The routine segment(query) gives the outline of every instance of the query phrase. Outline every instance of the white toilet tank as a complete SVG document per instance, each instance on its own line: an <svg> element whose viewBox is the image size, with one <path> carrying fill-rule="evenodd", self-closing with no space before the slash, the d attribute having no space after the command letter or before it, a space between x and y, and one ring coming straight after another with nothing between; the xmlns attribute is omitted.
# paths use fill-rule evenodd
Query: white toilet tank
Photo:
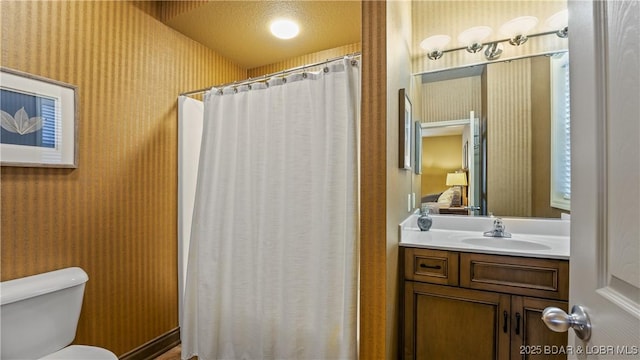
<svg viewBox="0 0 640 360"><path fill-rule="evenodd" d="M37 359L62 349L71 343L75 337L79 316L81 311L85 284L89 277L81 268L72 267L0 283L1 325L0 359Z"/></svg>

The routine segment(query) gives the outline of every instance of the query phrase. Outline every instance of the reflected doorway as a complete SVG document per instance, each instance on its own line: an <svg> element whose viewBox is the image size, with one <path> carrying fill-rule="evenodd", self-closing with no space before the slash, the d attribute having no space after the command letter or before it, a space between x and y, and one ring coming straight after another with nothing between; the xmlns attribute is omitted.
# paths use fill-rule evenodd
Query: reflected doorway
<svg viewBox="0 0 640 360"><path fill-rule="evenodd" d="M474 215L482 214L481 207L481 198L482 178L480 150L479 121L471 110L468 119L421 123L422 141L421 148L422 154L421 197L421 203L433 203L442 209L441 213L469 214ZM454 199L452 203L447 197L447 191L457 187L462 195L459 202Z"/></svg>

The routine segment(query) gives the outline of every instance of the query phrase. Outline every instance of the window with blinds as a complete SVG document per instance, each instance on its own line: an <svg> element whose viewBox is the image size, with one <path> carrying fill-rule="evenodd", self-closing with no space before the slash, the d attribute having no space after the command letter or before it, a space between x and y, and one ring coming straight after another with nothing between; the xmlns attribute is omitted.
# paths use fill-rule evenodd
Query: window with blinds
<svg viewBox="0 0 640 360"><path fill-rule="evenodd" d="M571 186L570 126L570 98L569 75L569 56L567 52L552 56L550 64L551 64L551 191L550 202L552 207L570 211Z"/></svg>
<svg viewBox="0 0 640 360"><path fill-rule="evenodd" d="M41 139L41 146L52 148L56 147L56 126L59 126L61 122L60 115L56 110L56 102L54 99L42 98L38 98L38 104L42 115L40 115L43 119L43 123Z"/></svg>

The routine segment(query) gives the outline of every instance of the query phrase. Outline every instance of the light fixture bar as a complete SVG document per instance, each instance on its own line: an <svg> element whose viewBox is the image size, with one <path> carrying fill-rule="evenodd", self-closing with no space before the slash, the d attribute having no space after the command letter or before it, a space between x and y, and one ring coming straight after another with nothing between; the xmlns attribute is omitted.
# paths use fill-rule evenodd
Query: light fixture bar
<svg viewBox="0 0 640 360"><path fill-rule="evenodd" d="M567 29L565 26L565 29L558 30L554 30L533 34L527 35L527 38L531 38L549 35L553 34L560 37L559 32ZM484 42L484 46L506 42L510 42L511 38L505 38L503 39L493 41L489 40ZM453 48L439 51L439 53L445 54L446 53L462 50L467 50L467 46L463 46L461 47ZM437 58L439 59L441 57L441 56ZM431 60L436 60L435 58Z"/></svg>

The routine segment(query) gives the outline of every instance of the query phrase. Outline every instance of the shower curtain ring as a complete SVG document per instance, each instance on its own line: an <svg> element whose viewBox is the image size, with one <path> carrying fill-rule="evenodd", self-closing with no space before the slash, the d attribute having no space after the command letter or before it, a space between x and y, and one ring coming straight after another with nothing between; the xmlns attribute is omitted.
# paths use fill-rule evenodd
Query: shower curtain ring
<svg viewBox="0 0 640 360"><path fill-rule="evenodd" d="M326 59L325 64L325 66L323 70L324 73L328 73L329 71L329 69L327 65L328 65L329 59Z"/></svg>

